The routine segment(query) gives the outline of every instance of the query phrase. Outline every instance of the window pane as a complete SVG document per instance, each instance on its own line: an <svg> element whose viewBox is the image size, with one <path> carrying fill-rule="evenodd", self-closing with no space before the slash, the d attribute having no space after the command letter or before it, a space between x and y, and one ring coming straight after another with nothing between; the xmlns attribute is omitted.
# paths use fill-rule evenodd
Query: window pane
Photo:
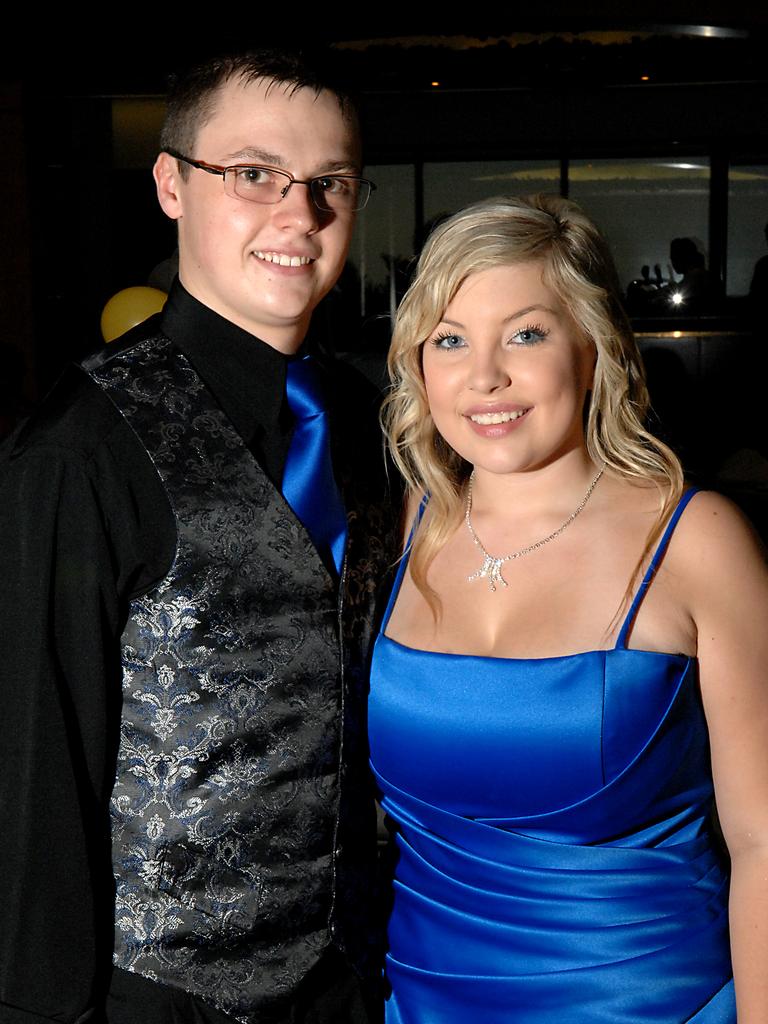
<svg viewBox="0 0 768 1024"><path fill-rule="evenodd" d="M532 162L528 161L478 161L474 162L430 163L424 164L424 203L425 217L428 223L435 219L455 212L469 204L484 198L501 195L526 195L541 192L560 194L560 167L557 161Z"/></svg>
<svg viewBox="0 0 768 1024"><path fill-rule="evenodd" d="M732 166L729 171L728 242L727 261L727 291L729 295L740 296L748 294L757 262L768 255L765 230L768 219L768 165ZM764 282L768 276L764 272L762 276Z"/></svg>
<svg viewBox="0 0 768 1024"><path fill-rule="evenodd" d="M692 238L699 252L707 256L708 218L710 169L708 159L677 157L671 158L574 161L569 166L569 195L579 203L607 236L616 262L620 282L625 291L629 282L641 278L641 268L647 265L654 280L657 265L664 281L679 280L670 263L670 243L673 238Z"/></svg>
<svg viewBox="0 0 768 1024"><path fill-rule="evenodd" d="M415 194L415 177L413 164L366 166L364 174L378 185L366 208L359 213L355 232L348 260L359 274L359 310L363 317L389 312L396 300L403 268L409 261L413 253ZM394 265L395 277L390 273Z"/></svg>

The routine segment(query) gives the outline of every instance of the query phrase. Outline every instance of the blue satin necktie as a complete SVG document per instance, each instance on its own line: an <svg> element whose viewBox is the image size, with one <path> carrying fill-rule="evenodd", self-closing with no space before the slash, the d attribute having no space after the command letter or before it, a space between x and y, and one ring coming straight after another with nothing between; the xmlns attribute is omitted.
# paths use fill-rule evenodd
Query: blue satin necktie
<svg viewBox="0 0 768 1024"><path fill-rule="evenodd" d="M346 513L332 470L329 426L323 391L316 364L309 356L287 364L287 399L295 418L295 426L286 461L283 478L283 495L310 534L318 550L324 554L329 551L340 574L343 561L347 534Z"/></svg>

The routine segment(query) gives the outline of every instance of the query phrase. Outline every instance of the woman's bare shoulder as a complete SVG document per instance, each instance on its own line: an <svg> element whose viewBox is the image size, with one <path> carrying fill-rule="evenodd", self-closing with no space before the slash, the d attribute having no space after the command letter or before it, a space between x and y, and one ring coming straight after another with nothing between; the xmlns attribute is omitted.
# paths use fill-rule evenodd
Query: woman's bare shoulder
<svg viewBox="0 0 768 1024"><path fill-rule="evenodd" d="M748 548L761 547L756 531L748 519L733 501L714 491L698 490L690 499L675 529L675 548L694 548L703 543L717 545L718 550L723 546L746 544ZM633 482L612 475L607 482L610 489L607 499L615 510L627 515L658 518L664 505L664 490L651 481L645 482ZM674 508L668 513L673 515Z"/></svg>
<svg viewBox="0 0 768 1024"><path fill-rule="evenodd" d="M606 471L603 476L600 486L604 499L612 505L617 505L623 509L629 507L644 512L651 512L658 515L663 503L663 489L651 480L636 480L628 479L612 472Z"/></svg>
<svg viewBox="0 0 768 1024"><path fill-rule="evenodd" d="M768 571L765 548L752 524L735 503L717 492L701 491L693 496L679 522L670 551L670 562L686 583L692 606L716 605L731 601L737 606L759 597L761 603L768 601Z"/></svg>
<svg viewBox="0 0 768 1024"><path fill-rule="evenodd" d="M636 539L640 536L648 537L657 525L664 506L664 491L652 481L638 481L628 480L617 475L606 473L602 484L602 491L596 504L599 510L599 517L612 524L612 528L622 535L627 533Z"/></svg>
<svg viewBox="0 0 768 1024"><path fill-rule="evenodd" d="M745 554L752 556L756 553L763 555L764 549L753 525L737 505L726 497L716 492L702 490L693 495L680 521L677 531L679 538L678 546L684 548L698 562L730 556L735 557Z"/></svg>

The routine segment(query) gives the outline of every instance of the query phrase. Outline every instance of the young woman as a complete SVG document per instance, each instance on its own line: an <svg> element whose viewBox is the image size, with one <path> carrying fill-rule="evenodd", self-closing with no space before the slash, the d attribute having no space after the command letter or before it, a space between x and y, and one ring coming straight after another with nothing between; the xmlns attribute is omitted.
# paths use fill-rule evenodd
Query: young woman
<svg viewBox="0 0 768 1024"><path fill-rule="evenodd" d="M619 304L611 259L597 229L575 205L557 197L486 200L455 215L432 234L399 312L389 361L394 384L386 415L390 446L410 489L409 540L375 655L370 708L370 750L385 808L399 829L388 962L388 1022L518 1022L524 1024L735 1022L764 1024L768 1017L768 575L758 545L737 510L718 495L686 489L676 456L642 427L648 400L635 342ZM730 873L711 817L714 792L732 866Z"/></svg>

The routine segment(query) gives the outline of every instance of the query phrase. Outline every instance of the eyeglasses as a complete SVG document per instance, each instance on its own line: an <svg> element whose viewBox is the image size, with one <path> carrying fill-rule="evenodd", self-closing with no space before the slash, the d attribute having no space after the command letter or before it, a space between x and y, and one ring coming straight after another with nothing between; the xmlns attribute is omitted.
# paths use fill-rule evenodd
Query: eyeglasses
<svg viewBox="0 0 768 1024"><path fill-rule="evenodd" d="M226 195L248 201L263 204L277 204L284 198L294 184L306 185L316 207L325 212L351 212L363 209L376 185L365 178L344 174L331 174L314 177L308 180L295 179L289 172L270 167L251 165L220 166L189 158L174 150L166 149L169 155L207 173L223 176Z"/></svg>

